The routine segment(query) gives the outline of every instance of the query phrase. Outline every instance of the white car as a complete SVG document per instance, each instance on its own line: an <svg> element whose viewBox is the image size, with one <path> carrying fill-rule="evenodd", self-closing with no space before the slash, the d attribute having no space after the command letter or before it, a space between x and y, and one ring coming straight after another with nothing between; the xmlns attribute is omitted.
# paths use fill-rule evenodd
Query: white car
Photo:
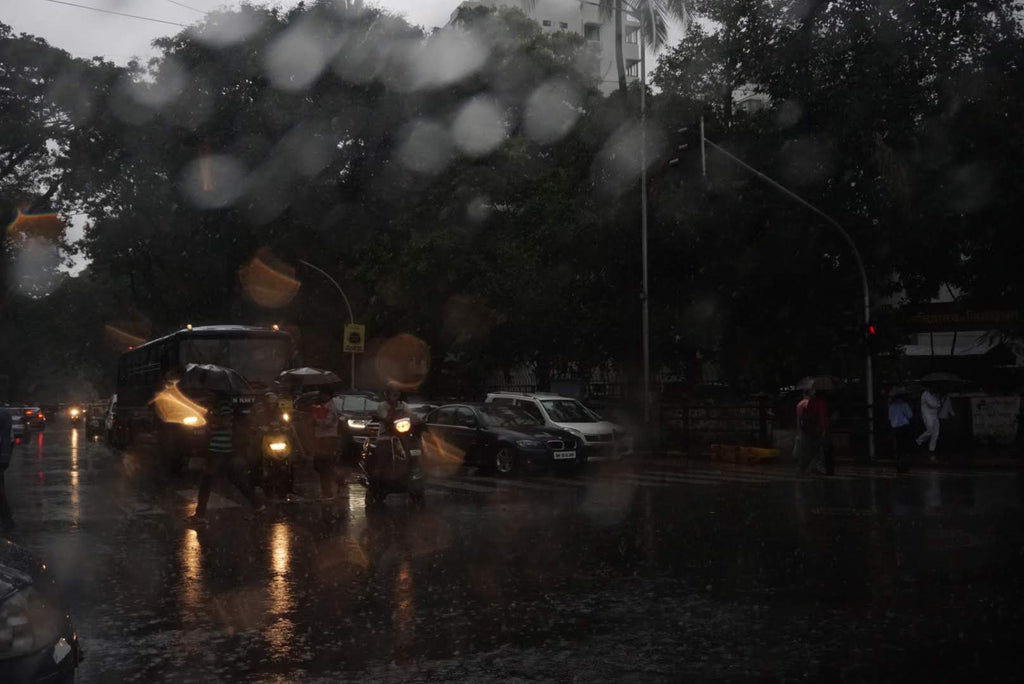
<svg viewBox="0 0 1024 684"><path fill-rule="evenodd" d="M551 393L530 393L494 392L487 395L485 402L515 406L528 412L542 424L567 430L581 439L587 461L614 460L633 453L633 442L622 427L604 419L573 398Z"/></svg>

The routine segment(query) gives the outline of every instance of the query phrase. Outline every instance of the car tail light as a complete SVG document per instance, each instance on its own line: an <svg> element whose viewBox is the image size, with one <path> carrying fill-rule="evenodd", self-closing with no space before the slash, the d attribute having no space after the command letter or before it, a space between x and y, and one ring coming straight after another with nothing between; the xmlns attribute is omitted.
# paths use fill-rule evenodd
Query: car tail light
<svg viewBox="0 0 1024 684"><path fill-rule="evenodd" d="M45 419L45 417L43 413L38 413L37 416L40 419Z"/></svg>

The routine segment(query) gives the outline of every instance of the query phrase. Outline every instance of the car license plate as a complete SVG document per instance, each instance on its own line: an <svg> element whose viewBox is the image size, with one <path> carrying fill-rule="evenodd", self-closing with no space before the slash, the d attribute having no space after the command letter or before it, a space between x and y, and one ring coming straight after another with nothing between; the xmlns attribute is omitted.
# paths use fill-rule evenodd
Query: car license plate
<svg viewBox="0 0 1024 684"><path fill-rule="evenodd" d="M419 449L410 449L410 454L413 456L421 456L422 454L421 450Z"/></svg>
<svg viewBox="0 0 1024 684"><path fill-rule="evenodd" d="M556 460L576 459L576 451L555 451L552 457Z"/></svg>

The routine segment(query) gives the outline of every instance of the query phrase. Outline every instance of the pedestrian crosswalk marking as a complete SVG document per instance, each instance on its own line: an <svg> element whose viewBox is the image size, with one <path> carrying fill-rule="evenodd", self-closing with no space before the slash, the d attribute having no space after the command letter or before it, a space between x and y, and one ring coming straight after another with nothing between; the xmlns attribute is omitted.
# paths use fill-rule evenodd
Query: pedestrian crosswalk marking
<svg viewBox="0 0 1024 684"><path fill-rule="evenodd" d="M225 497L215 492L211 492L210 498L207 506L207 510L213 510L240 507L240 504ZM184 499L195 502L197 500L198 490L189 489L191 490L176 490L176 493Z"/></svg>
<svg viewBox="0 0 1024 684"><path fill-rule="evenodd" d="M533 479L526 480L518 479L503 479L490 477L474 476L474 480L489 482L493 483L501 488L507 488L511 487L527 489L532 489L540 491L550 491L563 490L564 486L552 484L546 484L534 481Z"/></svg>
<svg viewBox="0 0 1024 684"><path fill-rule="evenodd" d="M428 482L428 487L438 488L438 487L472 492L477 493L493 493L499 490L494 487L486 487L448 479L430 479Z"/></svg>
<svg viewBox="0 0 1024 684"><path fill-rule="evenodd" d="M595 476L589 476L584 478L574 479L551 477L537 478L542 481L547 482L559 483L584 488L603 485L616 484L625 484L646 486L653 487L666 487L671 485L662 481L651 480L624 482L620 475L614 478Z"/></svg>
<svg viewBox="0 0 1024 684"><path fill-rule="evenodd" d="M770 477L742 472L688 470L682 471L644 471L642 475L654 477L662 477L668 479L711 479L728 481L764 483L778 481L779 477ZM786 481L794 478L787 476Z"/></svg>

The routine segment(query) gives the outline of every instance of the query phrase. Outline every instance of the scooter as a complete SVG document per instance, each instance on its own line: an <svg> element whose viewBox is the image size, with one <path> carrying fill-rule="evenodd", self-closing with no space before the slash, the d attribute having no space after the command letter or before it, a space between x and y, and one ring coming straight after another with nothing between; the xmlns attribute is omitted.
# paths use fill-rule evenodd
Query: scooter
<svg viewBox="0 0 1024 684"><path fill-rule="evenodd" d="M293 493L294 481L294 463L293 454L295 442L292 437L291 417L289 413L281 410L276 406L268 406L258 414L261 419L257 421L255 440L259 447L259 469L257 480L261 485L266 496L270 498L284 499Z"/></svg>
<svg viewBox="0 0 1024 684"><path fill-rule="evenodd" d="M379 425L375 436L369 437L363 446L359 461L360 478L366 489L366 505L375 505L383 503L388 495L394 493L406 493L414 503L422 503L424 498L425 482L420 462L422 452L412 417L400 417L392 421L385 421Z"/></svg>

